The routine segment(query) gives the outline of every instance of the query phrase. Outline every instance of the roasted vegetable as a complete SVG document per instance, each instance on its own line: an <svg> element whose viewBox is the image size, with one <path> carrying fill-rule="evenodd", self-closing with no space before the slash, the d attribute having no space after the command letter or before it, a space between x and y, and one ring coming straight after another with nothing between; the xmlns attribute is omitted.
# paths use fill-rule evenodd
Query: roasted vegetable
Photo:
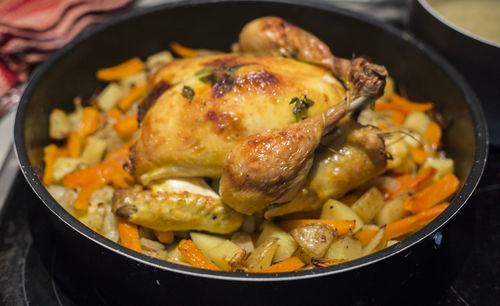
<svg viewBox="0 0 500 306"><path fill-rule="evenodd" d="M369 223L377 214L383 207L385 203L384 201L384 197L380 191L376 188L371 188L358 199L352 206L352 210L356 212L365 222Z"/></svg>
<svg viewBox="0 0 500 306"><path fill-rule="evenodd" d="M339 220L351 220L355 221L355 227L353 230L354 233L360 230L364 223L361 217L352 209L348 206L336 200L331 199L326 201L322 209L320 219Z"/></svg>
<svg viewBox="0 0 500 306"><path fill-rule="evenodd" d="M245 262L245 268L252 272L256 272L261 270L266 269L271 265L273 258L278 248L278 238L270 238L265 241L256 248L250 255Z"/></svg>
<svg viewBox="0 0 500 306"><path fill-rule="evenodd" d="M293 230L291 234L296 241L299 245L301 249L305 254L301 254L303 259L306 254L305 258L307 262L310 262L310 257L323 257L333 241L335 237L335 233L332 228L324 224L320 223L311 223L300 227Z"/></svg>
<svg viewBox="0 0 500 306"><path fill-rule="evenodd" d="M289 257L294 253L297 248L297 243L291 235L272 223L273 222L266 221L263 226L263 230L256 243L258 245L271 238L278 238L278 248L272 262L277 262L285 259Z"/></svg>

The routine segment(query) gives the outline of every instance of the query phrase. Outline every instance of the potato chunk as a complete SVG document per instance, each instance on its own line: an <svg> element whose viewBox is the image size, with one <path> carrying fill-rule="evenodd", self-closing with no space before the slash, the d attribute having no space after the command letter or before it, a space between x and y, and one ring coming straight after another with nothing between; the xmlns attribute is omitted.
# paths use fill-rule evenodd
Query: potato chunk
<svg viewBox="0 0 500 306"><path fill-rule="evenodd" d="M272 262L280 261L290 257L294 253L298 246L297 242L294 239L291 235L271 222L269 221L264 224L262 232L258 239L256 244L259 245L270 238L278 238L278 248Z"/></svg>
<svg viewBox="0 0 500 306"><path fill-rule="evenodd" d="M373 187L365 193L352 205L352 209L362 218L364 222L369 223L377 214L383 207L385 203L384 201L384 197L380 191L377 188Z"/></svg>
<svg viewBox="0 0 500 306"><path fill-rule="evenodd" d="M306 255L313 257L323 257L333 241L335 237L335 233L333 229L329 226L321 223L310 223L297 228L292 231L291 234L295 240L299 245ZM301 254L302 258L310 260L310 258L303 258L304 254Z"/></svg>
<svg viewBox="0 0 500 306"><path fill-rule="evenodd" d="M323 206L320 219L335 220L355 220L355 227L353 231L354 233L360 230L364 223L361 217L352 209L348 206L336 200L331 199L327 201Z"/></svg>
<svg viewBox="0 0 500 306"><path fill-rule="evenodd" d="M278 248L278 238L270 238L265 241L260 245L253 251L245 262L245 266L249 271L254 272L267 268L271 265L274 256Z"/></svg>
<svg viewBox="0 0 500 306"><path fill-rule="evenodd" d="M325 254L325 258L332 259L336 259L353 260L362 256L362 246L361 241L350 236L342 236L335 240L331 245Z"/></svg>

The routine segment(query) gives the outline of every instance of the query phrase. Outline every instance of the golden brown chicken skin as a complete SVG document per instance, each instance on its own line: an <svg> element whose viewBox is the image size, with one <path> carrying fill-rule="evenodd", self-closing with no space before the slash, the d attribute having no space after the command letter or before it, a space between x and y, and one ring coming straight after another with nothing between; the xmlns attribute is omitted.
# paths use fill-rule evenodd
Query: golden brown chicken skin
<svg viewBox="0 0 500 306"><path fill-rule="evenodd" d="M345 95L345 89L331 74L327 69L287 58L230 54L221 54L177 60L161 68L151 79L150 85L152 98L147 96L142 112L146 114L142 121L138 140L131 153L132 170L140 183L147 184L153 180L168 177L220 177L224 163L228 155L236 144L247 137L271 129L281 129L304 118L322 113L330 107L341 102ZM293 98L308 99L314 103L307 108L298 112L290 102ZM160 94L157 88L164 89Z"/></svg>

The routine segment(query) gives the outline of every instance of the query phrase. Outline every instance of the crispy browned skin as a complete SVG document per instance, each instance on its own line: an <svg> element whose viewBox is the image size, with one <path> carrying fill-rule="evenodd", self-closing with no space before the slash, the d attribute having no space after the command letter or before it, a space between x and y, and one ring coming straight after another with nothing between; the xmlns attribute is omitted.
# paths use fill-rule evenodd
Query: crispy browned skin
<svg viewBox="0 0 500 306"><path fill-rule="evenodd" d="M236 144L247 137L271 129L281 129L295 122L297 118L292 111L294 105L289 104L292 98L305 96L314 101L314 105L303 112L304 117L323 113L327 108L340 102L346 94L343 86L333 78L327 69L285 58L246 56L231 54L223 54L186 59L177 60L159 70L151 81L151 87L155 88L156 84L169 84L169 88L165 90L154 103L149 101L150 107L142 122L139 138L131 153L133 171L139 182L146 184L152 180L167 177L220 177L225 159ZM183 86L191 87L195 94L191 101L182 95Z"/></svg>
<svg viewBox="0 0 500 306"><path fill-rule="evenodd" d="M314 64L320 65L329 68L336 77L343 81L353 97L366 96L373 98L377 98L382 95L387 73L386 69L382 66L376 65L363 58L356 58L352 60L336 57L331 52L329 47L314 35L278 17L261 17L250 22L240 31L239 46L241 52L263 55L286 56Z"/></svg>
<svg viewBox="0 0 500 306"><path fill-rule="evenodd" d="M139 190L132 188L115 191L112 202L115 215L140 225L153 229L163 231L172 230L176 231L191 230L196 230L207 231L215 233L229 233L238 229L241 225L244 217L223 204L220 199L186 192L154 192L147 190Z"/></svg>
<svg viewBox="0 0 500 306"><path fill-rule="evenodd" d="M296 193L303 185L312 165L314 151L318 145L324 132L330 128L338 120L347 113L348 107L345 103L333 107L323 114L317 115L291 125L281 130L274 130L252 135L236 145L226 161L220 183L220 193L224 203L241 213L250 214L263 210L272 203L281 202L287 202L294 198Z"/></svg>
<svg viewBox="0 0 500 306"><path fill-rule="evenodd" d="M386 169L386 162L385 145L378 129L370 126L362 126L350 120L346 120L330 138L332 140L325 139L326 144L319 147L316 153L315 162L311 170L306 186L315 191L320 199L339 198L349 191L361 185L367 181L383 173Z"/></svg>

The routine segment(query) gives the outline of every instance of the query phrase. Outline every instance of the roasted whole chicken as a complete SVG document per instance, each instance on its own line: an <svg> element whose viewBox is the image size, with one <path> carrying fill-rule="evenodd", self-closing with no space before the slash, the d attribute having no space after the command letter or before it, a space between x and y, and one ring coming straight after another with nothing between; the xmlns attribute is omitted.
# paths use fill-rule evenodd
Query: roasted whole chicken
<svg viewBox="0 0 500 306"><path fill-rule="evenodd" d="M361 125L351 118L351 112L382 96L387 74L385 68L371 63L363 58L345 59L334 57L326 44L311 34L277 17L263 17L250 22L241 31L236 52L207 54L177 60L156 69L149 79L149 93L139 107L140 132L130 154L130 170L145 189L123 189L115 193L113 208L116 214L135 223L159 230L179 230L194 229L220 233L228 233L238 228L243 221L242 214L264 213L266 218L318 208L327 198L338 197L368 181L386 170L386 155L384 142L377 128ZM220 180L219 194L204 194L194 191L198 198L193 198L192 191L184 189L180 194L157 187L172 179L183 180L202 177ZM203 222L204 218L214 220L218 222Z"/></svg>

